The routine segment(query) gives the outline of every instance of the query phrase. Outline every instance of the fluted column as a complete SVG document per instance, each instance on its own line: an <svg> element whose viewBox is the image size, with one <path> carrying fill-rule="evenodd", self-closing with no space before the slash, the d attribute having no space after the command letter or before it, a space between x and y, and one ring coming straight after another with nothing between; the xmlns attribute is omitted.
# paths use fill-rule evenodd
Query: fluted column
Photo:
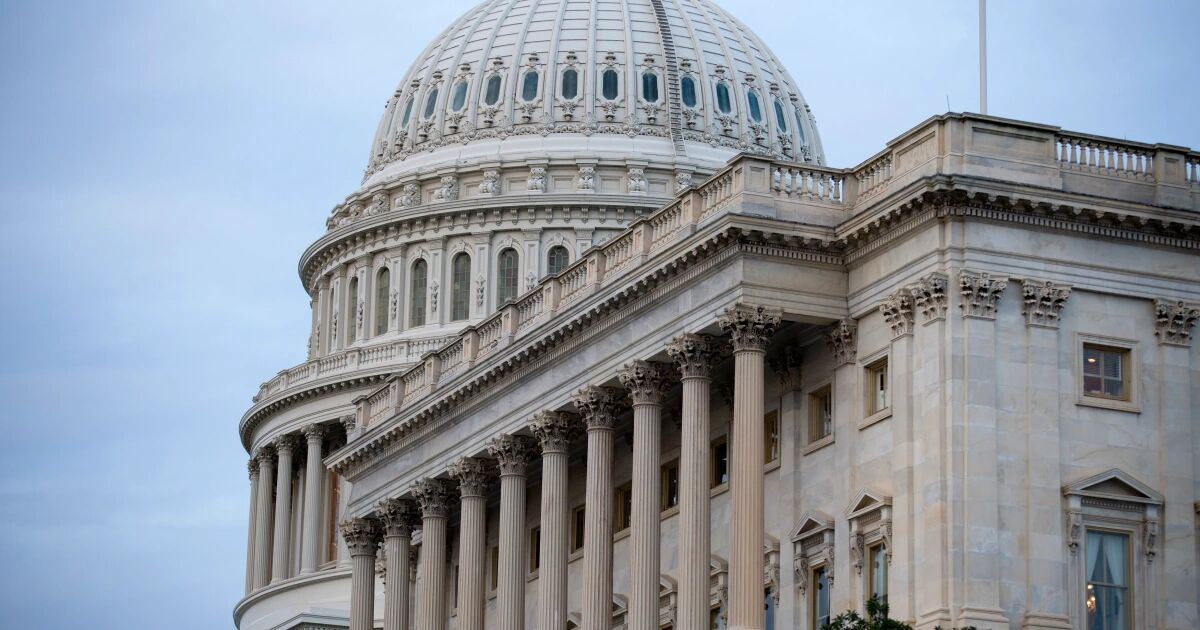
<svg viewBox="0 0 1200 630"><path fill-rule="evenodd" d="M621 368L617 375L632 399L634 424L630 550L630 584L628 626L629 630L657 630L659 626L660 526L661 478L661 423L662 401L671 381L671 371L666 364L643 361L634 361Z"/></svg>
<svg viewBox="0 0 1200 630"><path fill-rule="evenodd" d="M295 442L292 436L280 436L275 442L277 457L273 546L271 577L272 582L280 581L288 577L288 558L290 546L291 484L292 456Z"/></svg>
<svg viewBox="0 0 1200 630"><path fill-rule="evenodd" d="M379 503L379 514L384 527L384 544L387 576L385 588L384 630L409 630L410 590L409 586L411 539L413 530L417 528L420 518L418 508L414 502L402 499L389 499Z"/></svg>
<svg viewBox="0 0 1200 630"><path fill-rule="evenodd" d="M443 630L446 625L446 523L450 505L455 496L455 490L447 480L426 477L415 484L413 492L421 508L422 516L422 546L419 566L421 585L418 604L416 630Z"/></svg>
<svg viewBox="0 0 1200 630"><path fill-rule="evenodd" d="M307 446L304 508L301 548L301 574L311 574L317 570L318 561L320 525L324 506L322 501L325 469L322 460L323 443L325 431L320 425L311 424L304 427L302 431L305 437Z"/></svg>
<svg viewBox="0 0 1200 630"><path fill-rule="evenodd" d="M667 348L668 355L675 361L682 375L682 395L678 553L680 574L678 590L677 628L706 628L709 623L711 537L710 524L710 396L712 367L721 355L722 345L717 339L706 335L684 334L671 341Z"/></svg>
<svg viewBox="0 0 1200 630"><path fill-rule="evenodd" d="M259 466L259 471L256 509L255 542L254 574L253 584L254 588L262 588L270 582L271 572L271 544L272 536L271 527L272 499L275 459L274 449L269 446L259 447L256 456Z"/></svg>
<svg viewBox="0 0 1200 630"><path fill-rule="evenodd" d="M613 516L613 491L612 470L614 427L622 398L619 391L604 387L586 386L573 396L573 402L583 418L587 432L586 512L585 516L583 585L582 630L609 630L612 624Z"/></svg>
<svg viewBox="0 0 1200 630"><path fill-rule="evenodd" d="M357 518L343 522L340 527L342 538L346 542L352 563L349 630L373 630L375 590L375 569L378 549L382 532L379 522L373 518Z"/></svg>
<svg viewBox="0 0 1200 630"><path fill-rule="evenodd" d="M535 448L533 439L525 436L503 435L488 444L489 453L498 461L500 476L500 513L497 626L501 630L523 630L525 615L524 603L525 597L523 561L525 557L525 543L524 528L526 504L526 468Z"/></svg>
<svg viewBox="0 0 1200 630"><path fill-rule="evenodd" d="M248 464L248 469L250 484L249 519L246 562L245 589L247 595L254 587L255 538L255 530L257 518L257 507L259 468L257 457L250 457Z"/></svg>
<svg viewBox="0 0 1200 630"><path fill-rule="evenodd" d="M763 471L765 456L763 419L764 397L764 363L765 349L781 319L780 312L764 308L739 304L726 311L717 321L722 329L731 335L735 361L734 412L732 432L731 474L732 510L731 537L729 623L731 630L762 630L764 626L763 589L764 579L764 482Z"/></svg>
<svg viewBox="0 0 1200 630"><path fill-rule="evenodd" d="M531 427L542 451L542 466L540 520L539 612L538 619L541 630L565 630L567 621L567 570L569 550L568 505L568 447L579 426L577 419L569 413L543 410L536 415Z"/></svg>
<svg viewBox="0 0 1200 630"><path fill-rule="evenodd" d="M485 460L467 457L454 462L449 469L449 474L459 482L461 500L459 546L458 595L457 613L459 630L482 630L484 619L486 560L486 494L491 475L491 464Z"/></svg>

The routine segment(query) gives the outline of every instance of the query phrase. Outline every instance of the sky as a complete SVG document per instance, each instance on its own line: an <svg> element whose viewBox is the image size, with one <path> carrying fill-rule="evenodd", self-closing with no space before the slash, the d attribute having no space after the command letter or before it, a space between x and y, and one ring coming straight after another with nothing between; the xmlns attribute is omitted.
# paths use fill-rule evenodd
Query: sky
<svg viewBox="0 0 1200 630"><path fill-rule="evenodd" d="M6 276L0 295L0 554L0 628L231 629L233 605L243 595L248 493L246 459L235 427L261 382L303 361L309 322L308 300L295 273L299 254L324 231L327 212L358 185L381 108L421 48L474 1L130 1L0 0L0 267ZM1200 1L994 0L989 5L989 113L1118 138L1200 147L1200 69L1196 56ZM976 1L968 0L849 1L722 0L721 4L757 32L787 66L814 110L830 166L852 167L930 115L978 109Z"/></svg>

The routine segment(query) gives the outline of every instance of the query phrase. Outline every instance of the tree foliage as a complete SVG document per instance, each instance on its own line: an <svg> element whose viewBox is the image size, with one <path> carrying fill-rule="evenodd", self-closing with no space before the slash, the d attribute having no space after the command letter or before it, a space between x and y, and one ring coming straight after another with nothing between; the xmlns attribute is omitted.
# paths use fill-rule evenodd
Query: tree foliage
<svg viewBox="0 0 1200 630"><path fill-rule="evenodd" d="M889 608L886 602L880 601L873 597L866 602L866 617L853 610L838 615L829 622L823 626L822 630L912 630L912 626L888 617ZM972 625L958 630L976 630ZM943 630L940 627L934 630Z"/></svg>

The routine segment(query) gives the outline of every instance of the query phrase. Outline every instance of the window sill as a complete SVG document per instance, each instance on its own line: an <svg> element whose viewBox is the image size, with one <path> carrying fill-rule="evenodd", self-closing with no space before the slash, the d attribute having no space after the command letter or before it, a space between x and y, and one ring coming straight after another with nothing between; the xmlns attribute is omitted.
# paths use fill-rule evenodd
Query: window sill
<svg viewBox="0 0 1200 630"><path fill-rule="evenodd" d="M1080 394L1075 403L1080 406L1092 407L1141 414L1141 407L1133 401L1120 400L1089 396Z"/></svg>
<svg viewBox="0 0 1200 630"><path fill-rule="evenodd" d="M892 409L889 407L872 414L863 419L859 424L857 428L861 431L892 416Z"/></svg>
<svg viewBox="0 0 1200 630"><path fill-rule="evenodd" d="M781 466L781 458L777 458L769 462L764 465L763 471L764 475L779 469Z"/></svg>
<svg viewBox="0 0 1200 630"><path fill-rule="evenodd" d="M679 513L679 509L678 505L676 505L661 511L660 516L660 520L664 520Z"/></svg>
<svg viewBox="0 0 1200 630"><path fill-rule="evenodd" d="M728 491L729 489L729 482L725 482L711 488L710 493L710 498L715 497Z"/></svg>
<svg viewBox="0 0 1200 630"><path fill-rule="evenodd" d="M834 437L832 433L807 445L802 451L802 455L809 455L816 452L829 445L834 443Z"/></svg>
<svg viewBox="0 0 1200 630"><path fill-rule="evenodd" d="M631 527L627 527L614 533L613 540L614 544L619 541L629 537L631 531Z"/></svg>

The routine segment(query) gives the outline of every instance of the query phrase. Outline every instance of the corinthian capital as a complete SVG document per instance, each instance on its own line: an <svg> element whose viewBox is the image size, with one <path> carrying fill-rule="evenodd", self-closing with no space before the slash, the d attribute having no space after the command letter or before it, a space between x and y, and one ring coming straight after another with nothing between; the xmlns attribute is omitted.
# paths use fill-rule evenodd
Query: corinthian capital
<svg viewBox="0 0 1200 630"><path fill-rule="evenodd" d="M1049 281L1026 279L1022 281L1023 299L1022 312L1028 326L1039 326L1051 328L1058 328L1060 314L1071 291L1071 287L1066 285L1057 285Z"/></svg>
<svg viewBox="0 0 1200 630"><path fill-rule="evenodd" d="M674 371L667 364L640 360L635 360L624 365L617 373L618 378L628 393L634 404L660 404L673 381Z"/></svg>
<svg viewBox="0 0 1200 630"><path fill-rule="evenodd" d="M252 456L248 461L247 467L248 473L251 479L253 479L258 475L259 471L259 461L256 457Z"/></svg>
<svg viewBox="0 0 1200 630"><path fill-rule="evenodd" d="M323 425L316 423L312 423L304 426L301 431L307 442L311 444L315 442L319 444L323 441L326 433L326 429Z"/></svg>
<svg viewBox="0 0 1200 630"><path fill-rule="evenodd" d="M412 492L420 506L424 518L445 518L448 514L451 505L456 497L456 493L451 483L447 480L436 478L422 478L415 482Z"/></svg>
<svg viewBox="0 0 1200 630"><path fill-rule="evenodd" d="M892 337L895 339L912 333L914 320L913 299L912 295L908 289L902 289L884 298L880 305L880 312L892 331Z"/></svg>
<svg viewBox="0 0 1200 630"><path fill-rule="evenodd" d="M296 445L296 440L294 435L289 434L278 436L273 443L276 450L279 455L292 455Z"/></svg>
<svg viewBox="0 0 1200 630"><path fill-rule="evenodd" d="M420 514L417 504L410 500L395 498L381 501L378 505L378 512L385 531L385 535L389 537L399 536L404 537L411 537L413 530L419 528Z"/></svg>
<svg viewBox="0 0 1200 630"><path fill-rule="evenodd" d="M987 319L995 319L998 302L1003 292L1007 287L1007 278L1001 277L995 277L986 272L978 272L967 270L962 270L959 275L960 289L962 300L959 305L964 317L969 317Z"/></svg>
<svg viewBox="0 0 1200 630"><path fill-rule="evenodd" d="M535 440L527 436L513 435L502 435L489 442L487 447L490 455L496 459L502 476L524 476L529 462L536 451Z"/></svg>
<svg viewBox="0 0 1200 630"><path fill-rule="evenodd" d="M1191 341L1191 330L1197 319L1200 319L1200 306L1179 301L1155 299L1156 327L1155 334L1161 344L1189 346Z"/></svg>
<svg viewBox="0 0 1200 630"><path fill-rule="evenodd" d="M722 330L731 335L732 344L735 351L750 350L764 351L782 319L782 314L780 310L755 305L737 304L725 311L718 319L718 324Z"/></svg>
<svg viewBox="0 0 1200 630"><path fill-rule="evenodd" d="M375 555L379 544L382 539L382 529L378 520L373 517L348 519L340 524L340 531L351 555Z"/></svg>
<svg viewBox="0 0 1200 630"><path fill-rule="evenodd" d="M724 352L725 345L713 336L700 334L687 333L677 336L666 345L666 352L677 365L684 378L691 377L711 378L711 373L714 365Z"/></svg>
<svg viewBox="0 0 1200 630"><path fill-rule="evenodd" d="M486 460L470 457L464 457L452 463L448 469L448 474L459 482L460 494L464 497L483 497L486 493L488 484L492 478L490 465Z"/></svg>
<svg viewBox="0 0 1200 630"><path fill-rule="evenodd" d="M845 317L831 325L827 333L827 344L835 360L835 368L846 364L855 362L857 351L857 326L854 320Z"/></svg>
<svg viewBox="0 0 1200 630"><path fill-rule="evenodd" d="M944 273L938 272L933 272L921 278L915 283L909 286L908 289L913 298L913 303L916 309L921 312L925 324L945 317L948 302L946 290L948 279Z"/></svg>
<svg viewBox="0 0 1200 630"><path fill-rule="evenodd" d="M775 373L784 387L788 391L797 391L800 387L802 375L801 371L803 356L803 349L794 345L788 345L775 355L768 358L768 365Z"/></svg>
<svg viewBox="0 0 1200 630"><path fill-rule="evenodd" d="M572 395L572 401L582 417L589 430L596 429L612 429L619 414L624 398L621 392L612 388L597 386L586 386Z"/></svg>
<svg viewBox="0 0 1200 630"><path fill-rule="evenodd" d="M255 452L254 458L258 461L260 467L273 465L276 457L274 446L270 444L266 444L259 447Z"/></svg>
<svg viewBox="0 0 1200 630"><path fill-rule="evenodd" d="M578 417L571 413L545 410L535 414L530 427L541 448L544 453L565 453L570 442L579 432L580 423Z"/></svg>

